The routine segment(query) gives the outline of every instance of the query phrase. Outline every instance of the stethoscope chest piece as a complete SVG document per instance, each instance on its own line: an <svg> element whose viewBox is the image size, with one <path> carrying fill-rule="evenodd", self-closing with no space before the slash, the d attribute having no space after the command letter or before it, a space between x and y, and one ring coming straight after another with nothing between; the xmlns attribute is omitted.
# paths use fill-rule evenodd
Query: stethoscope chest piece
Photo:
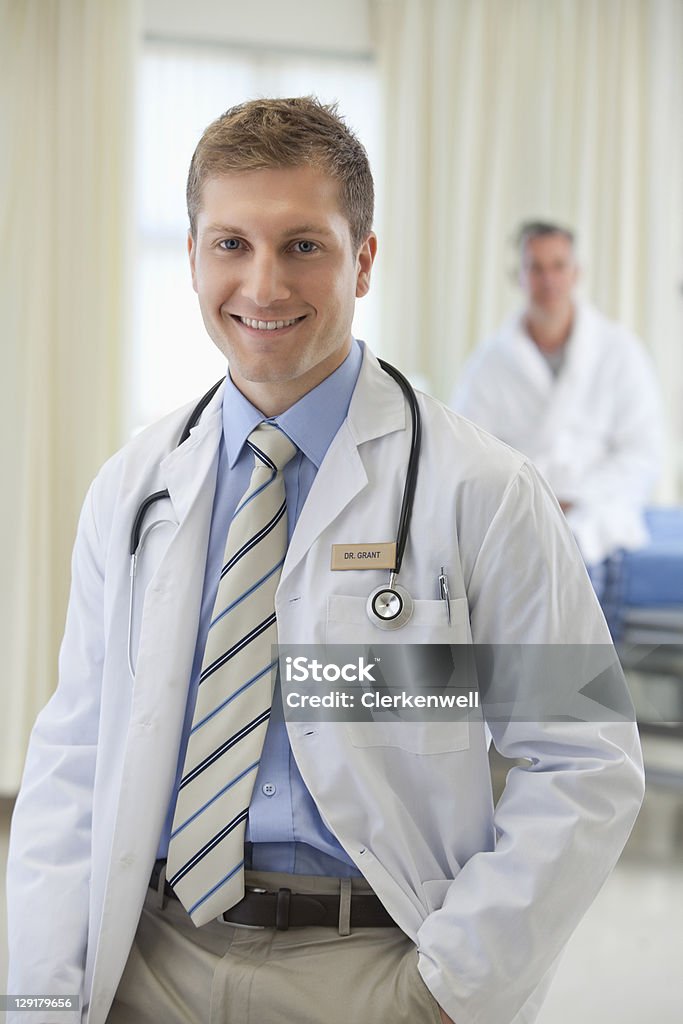
<svg viewBox="0 0 683 1024"><path fill-rule="evenodd" d="M367 600L366 608L369 618L377 627L387 630L397 629L405 625L413 615L414 603L412 598L405 588L396 584L385 584L372 591Z"/></svg>

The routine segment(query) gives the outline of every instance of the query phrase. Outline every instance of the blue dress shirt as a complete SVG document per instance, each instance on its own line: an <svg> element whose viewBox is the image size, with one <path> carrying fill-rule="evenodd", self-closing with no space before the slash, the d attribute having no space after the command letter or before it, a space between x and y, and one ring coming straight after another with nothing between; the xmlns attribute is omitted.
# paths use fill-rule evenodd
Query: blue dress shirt
<svg viewBox="0 0 683 1024"><path fill-rule="evenodd" d="M337 876L360 875L357 868L324 824L293 757L284 721L280 687L278 683L249 810L246 837L246 865L258 870ZM246 444L247 437L264 418L227 377L223 402L223 425L197 640L179 754L176 783L159 844L158 857L166 857L177 795L192 720L199 675L217 588L229 526L237 504L249 485L254 458ZM322 460L346 416L362 361L361 344L354 342L347 358L337 370L282 414L267 421L276 423L300 449L284 470L289 540Z"/></svg>

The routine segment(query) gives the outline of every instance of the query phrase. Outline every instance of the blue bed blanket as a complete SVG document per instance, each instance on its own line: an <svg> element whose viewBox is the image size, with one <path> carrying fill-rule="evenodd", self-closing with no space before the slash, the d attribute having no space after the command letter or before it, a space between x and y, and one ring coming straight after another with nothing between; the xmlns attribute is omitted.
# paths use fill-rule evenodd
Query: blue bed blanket
<svg viewBox="0 0 683 1024"><path fill-rule="evenodd" d="M683 507L651 507L646 512L646 521L651 537L650 543L640 550L620 553L609 560L606 566L604 591L601 595L602 606L615 641L623 640L630 634L639 642L673 643L683 646Z"/></svg>
<svg viewBox="0 0 683 1024"><path fill-rule="evenodd" d="M646 510L646 521L651 537L650 545L637 551L623 553L614 576L615 595L620 604L629 607L660 607L683 606L683 507L654 507Z"/></svg>

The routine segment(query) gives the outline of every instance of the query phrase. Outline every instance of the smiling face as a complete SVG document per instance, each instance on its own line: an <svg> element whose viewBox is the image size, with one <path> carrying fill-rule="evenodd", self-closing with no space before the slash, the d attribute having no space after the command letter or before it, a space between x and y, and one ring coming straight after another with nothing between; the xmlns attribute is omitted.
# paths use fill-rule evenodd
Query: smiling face
<svg viewBox="0 0 683 1024"><path fill-rule="evenodd" d="M355 253L352 246L349 224L340 207L338 181L310 165L223 174L208 179L204 184L195 237L187 237L193 283L208 334L229 362L231 379L247 398L269 417L283 411L332 373L345 359L352 343L351 328L356 298L367 294L377 243L372 232Z"/></svg>

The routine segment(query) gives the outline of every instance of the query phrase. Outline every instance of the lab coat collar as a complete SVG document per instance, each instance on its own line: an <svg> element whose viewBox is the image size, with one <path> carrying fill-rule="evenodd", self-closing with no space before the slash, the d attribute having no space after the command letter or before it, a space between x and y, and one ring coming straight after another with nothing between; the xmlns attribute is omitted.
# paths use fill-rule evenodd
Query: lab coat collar
<svg viewBox="0 0 683 1024"><path fill-rule="evenodd" d="M179 523L186 517L195 499L205 483L212 466L216 469L222 426L222 408L224 384L222 384L204 411L197 425L192 428L189 438L181 445L171 451L161 462L160 469L163 484L168 490L173 507Z"/></svg>
<svg viewBox="0 0 683 1024"><path fill-rule="evenodd" d="M501 340L514 351L516 363L523 369L527 384L531 384L545 403L543 414L539 417L536 427L537 438L556 437L565 427L566 421L572 417L577 404L577 396L590 386L595 377L595 365L600 353L595 336L596 313L589 304L576 301L572 331L567 343L565 359L558 376L553 375L547 362L533 341L524 330L524 310L519 311L505 326L501 333Z"/></svg>
<svg viewBox="0 0 683 1024"><path fill-rule="evenodd" d="M354 339L350 351L340 366L287 410L267 421L275 423L294 443L309 461L319 468L331 442L345 418L362 363L362 344ZM252 430L264 420L264 415L247 398L228 377L225 384L223 404L223 432L230 469L234 467Z"/></svg>
<svg viewBox="0 0 683 1024"><path fill-rule="evenodd" d="M294 531L283 570L282 579L298 564L321 533L367 484L367 475L358 449L360 445L406 427L406 403L400 388L381 368L377 359L368 347L364 345L362 365L346 418L332 442L317 474ZM222 385L205 410L197 426L193 428L187 441L165 457L160 466L162 485L167 487L179 524L186 517L199 493L207 494L207 480L213 467L215 475L222 427L222 408L224 385Z"/></svg>
<svg viewBox="0 0 683 1024"><path fill-rule="evenodd" d="M563 395L568 383L572 383L577 374L582 377L586 375L586 367L592 367L596 354L592 339L594 315L590 306L583 302L574 301L574 317L571 334L567 342L565 359L559 374L555 376L545 358L526 331L524 324L526 308L519 309L503 326L500 333L500 339L514 351L516 361L524 367L529 381L533 381L542 394L552 392L555 397Z"/></svg>
<svg viewBox="0 0 683 1024"><path fill-rule="evenodd" d="M394 431L405 429L406 423L406 404L401 390L395 381L383 371L376 357L365 344L363 350L364 356L358 381L350 405L347 421L350 432L356 444L376 439Z"/></svg>
<svg viewBox="0 0 683 1024"><path fill-rule="evenodd" d="M321 534L369 482L359 449L360 445L406 427L406 403L399 386L381 368L375 355L364 345L362 365L347 417L334 439L320 467L298 520L289 546L281 577L281 584L302 560Z"/></svg>

